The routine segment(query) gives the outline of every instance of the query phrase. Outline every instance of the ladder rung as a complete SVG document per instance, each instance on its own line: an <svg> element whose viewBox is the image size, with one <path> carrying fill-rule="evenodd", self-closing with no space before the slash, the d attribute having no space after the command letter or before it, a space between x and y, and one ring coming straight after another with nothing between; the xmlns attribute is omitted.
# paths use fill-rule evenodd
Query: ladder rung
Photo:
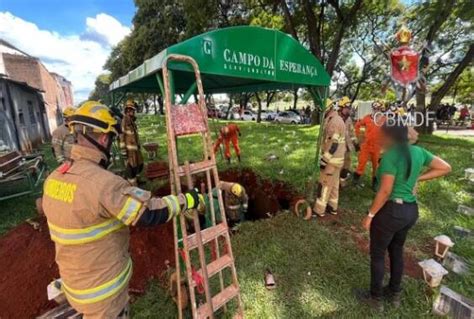
<svg viewBox="0 0 474 319"><path fill-rule="evenodd" d="M215 312L239 294L239 289L235 285L231 285L220 292L212 298L212 308ZM199 307L197 311L198 318L206 318L211 316L211 310L208 303L206 303Z"/></svg>
<svg viewBox="0 0 474 319"><path fill-rule="evenodd" d="M231 266L232 262L232 257L231 259L230 255L226 254L227 255L222 256L214 261L207 265L208 278L210 278L216 274L220 271L226 268ZM202 276L202 269L198 269L198 273ZM194 286L194 282L193 280L193 284Z"/></svg>
<svg viewBox="0 0 474 319"><path fill-rule="evenodd" d="M225 223L221 223L219 224L211 227L201 231L201 236L203 245L216 238L223 235L227 232L227 227L223 224ZM188 236L187 241L188 239L188 250L191 250L197 247L198 243L197 239L196 234L193 234Z"/></svg>
<svg viewBox="0 0 474 319"><path fill-rule="evenodd" d="M194 163L189 164L189 171L190 175L191 175L203 172L216 166L217 165L210 160L205 160L205 161ZM179 166L177 171L179 176L186 176L186 166L184 165L180 165L182 166Z"/></svg>

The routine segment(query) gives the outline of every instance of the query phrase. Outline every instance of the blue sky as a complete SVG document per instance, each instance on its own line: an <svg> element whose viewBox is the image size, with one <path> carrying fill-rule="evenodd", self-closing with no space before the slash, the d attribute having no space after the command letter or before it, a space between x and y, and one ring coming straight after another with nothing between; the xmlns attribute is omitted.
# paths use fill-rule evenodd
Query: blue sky
<svg viewBox="0 0 474 319"><path fill-rule="evenodd" d="M63 75L73 82L75 102L78 103L87 98L94 85L95 77L104 72L103 66L112 48L130 32L131 21L135 12L134 0L0 0L0 38L9 42L20 49L33 56L40 58L49 70Z"/></svg>
<svg viewBox="0 0 474 319"><path fill-rule="evenodd" d="M125 25L130 26L135 10L133 0L0 0L0 11L8 11L21 18L34 23L42 29L55 30L60 31L65 34L72 34L82 32L85 18L94 16L100 13L107 13Z"/></svg>

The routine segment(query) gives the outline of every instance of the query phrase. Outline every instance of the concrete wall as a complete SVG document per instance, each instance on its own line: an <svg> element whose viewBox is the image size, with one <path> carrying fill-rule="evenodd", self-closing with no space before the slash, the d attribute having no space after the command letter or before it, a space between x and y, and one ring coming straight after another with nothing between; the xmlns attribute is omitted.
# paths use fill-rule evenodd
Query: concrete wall
<svg viewBox="0 0 474 319"><path fill-rule="evenodd" d="M36 148L48 139L49 132L45 122L45 110L40 95L37 91L20 84L10 81L4 80L0 82L0 86L2 97L0 100L0 123L6 124L0 126L0 140L3 140L3 144L7 145L12 149L18 149L17 145L19 140L19 148L23 151L29 152Z"/></svg>
<svg viewBox="0 0 474 319"><path fill-rule="evenodd" d="M16 54L3 53L3 59L6 75L12 80L26 83L30 86L42 91L42 94L46 110L46 114L48 119L49 131L52 132L62 123L62 111L65 107L73 105L72 91L72 87L71 83L61 76L57 74L49 72L39 59L27 56L23 56Z"/></svg>

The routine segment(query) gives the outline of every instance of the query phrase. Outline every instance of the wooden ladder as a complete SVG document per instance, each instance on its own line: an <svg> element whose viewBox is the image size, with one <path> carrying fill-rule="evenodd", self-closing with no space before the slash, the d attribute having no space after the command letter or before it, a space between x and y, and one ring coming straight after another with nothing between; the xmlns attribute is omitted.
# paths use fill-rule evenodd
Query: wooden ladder
<svg viewBox="0 0 474 319"><path fill-rule="evenodd" d="M220 183L208 122L204 95L199 68L194 59L188 56L172 54L166 57L163 68L163 82L164 86L170 178L171 192L176 195L182 192L181 183L182 176L186 179L188 189L194 188L192 175L205 174L211 212L212 226L201 231L197 212L193 212L194 233L188 234L185 216L181 215L178 221L174 218L174 239L176 259L178 318L183 318L181 303L182 293L181 289L180 256L184 264L193 318L214 318L214 313L223 307L225 312L229 301L236 299L238 308L234 318L243 318L243 308L227 222L225 216L222 191L218 191L218 202L223 222L216 224L214 201L212 199L212 192L213 186L219 188ZM197 87L199 99L197 104L174 105L174 96L172 79L173 71L168 68L169 61L191 64L195 74L195 81L188 90L186 96L190 96ZM181 166L178 161L177 140L178 136L186 136L200 134L202 138L203 148L203 161L195 163L186 162ZM197 273L202 279L202 284L206 300L203 304L197 305L196 296L197 285L193 277ZM205 249L205 244L213 244L216 250L216 259L207 264L206 260ZM219 275L220 291L212 297L209 284L209 278ZM190 252L196 248L198 252L200 266L198 270L194 270L190 256ZM223 272L226 267L230 269L232 282L229 286L225 287ZM223 238L225 252L221 255L219 248L219 238Z"/></svg>

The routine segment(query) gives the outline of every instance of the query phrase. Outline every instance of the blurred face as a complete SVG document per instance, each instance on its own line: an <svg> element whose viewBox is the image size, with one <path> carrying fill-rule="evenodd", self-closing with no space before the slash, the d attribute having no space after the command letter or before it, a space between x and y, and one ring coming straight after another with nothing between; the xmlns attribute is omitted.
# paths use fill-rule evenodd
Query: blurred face
<svg viewBox="0 0 474 319"><path fill-rule="evenodd" d="M350 107L344 107L341 111L342 115L347 116L351 115L350 114Z"/></svg>
<svg viewBox="0 0 474 319"><path fill-rule="evenodd" d="M127 108L126 110L126 114L130 116L134 116L135 114L135 110L132 108Z"/></svg>
<svg viewBox="0 0 474 319"><path fill-rule="evenodd" d="M389 136L388 136L386 132L382 129L381 132L381 139L382 147L385 149L387 149L394 144L394 143L393 139Z"/></svg>

